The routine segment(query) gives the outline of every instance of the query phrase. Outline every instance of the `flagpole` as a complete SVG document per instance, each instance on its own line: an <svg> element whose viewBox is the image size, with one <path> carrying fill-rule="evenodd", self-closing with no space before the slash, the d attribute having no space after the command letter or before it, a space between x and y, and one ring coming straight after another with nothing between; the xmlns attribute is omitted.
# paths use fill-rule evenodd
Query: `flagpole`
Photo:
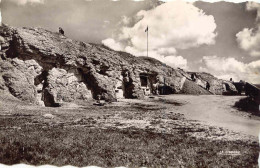
<svg viewBox="0 0 260 168"><path fill-rule="evenodd" d="M147 58L148 56L148 33L149 29L148 31L148 25L147 28Z"/></svg>

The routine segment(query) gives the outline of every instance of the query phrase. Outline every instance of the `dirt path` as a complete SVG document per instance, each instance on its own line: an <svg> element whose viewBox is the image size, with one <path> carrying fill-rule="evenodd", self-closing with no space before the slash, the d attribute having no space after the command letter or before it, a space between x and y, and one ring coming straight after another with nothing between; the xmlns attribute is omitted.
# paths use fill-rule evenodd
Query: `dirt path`
<svg viewBox="0 0 260 168"><path fill-rule="evenodd" d="M233 107L234 103L240 99L245 97L239 96L229 96L207 95L194 96L192 95L172 95L170 96L163 96L162 98L168 101L175 100L173 101L185 102L185 105L181 106L174 107L174 110L178 110L178 113L184 114L187 119L196 120L200 121L208 125L221 127L226 128L232 131L239 132L249 135L258 136L260 132L260 118L251 118L247 116L240 114L242 113Z"/></svg>

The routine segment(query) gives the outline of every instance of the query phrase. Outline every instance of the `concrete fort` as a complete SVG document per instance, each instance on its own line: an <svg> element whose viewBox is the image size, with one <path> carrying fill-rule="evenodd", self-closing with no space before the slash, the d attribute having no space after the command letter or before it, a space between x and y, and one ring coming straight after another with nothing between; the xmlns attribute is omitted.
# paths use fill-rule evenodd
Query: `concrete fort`
<svg viewBox="0 0 260 168"><path fill-rule="evenodd" d="M136 57L128 53L115 51L102 45L96 44L90 44L73 40L57 32L53 32L40 28L15 28L7 26L3 24L0 28L1 47L0 58L0 90L8 93L22 100L44 106L60 106L65 102L73 102L77 100L89 101L101 97L101 100L110 101L115 101L122 98L141 99L148 95L185 93L186 94L222 94L227 88L223 86L229 85L229 89L236 91L232 83L217 78L207 73L196 73L196 80L191 79L191 73L181 69L170 67L155 59L147 57ZM210 90L205 92L205 84L207 81L210 85Z"/></svg>

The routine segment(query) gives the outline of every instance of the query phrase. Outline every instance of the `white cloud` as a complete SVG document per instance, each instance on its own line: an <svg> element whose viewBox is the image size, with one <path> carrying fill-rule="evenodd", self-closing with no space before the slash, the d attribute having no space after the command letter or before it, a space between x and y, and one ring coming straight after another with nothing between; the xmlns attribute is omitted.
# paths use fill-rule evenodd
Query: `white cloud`
<svg viewBox="0 0 260 168"><path fill-rule="evenodd" d="M187 59L183 58L182 56L170 55L170 54L166 56L162 54L160 54L160 52L165 53L163 52L173 53L171 54L176 54L175 50L174 48L170 48L164 49L166 48L160 48L162 49L154 50L149 51L148 56L155 59L159 60L169 66L176 68L178 67L184 69L188 69L187 63ZM147 51L143 51L141 52L132 47L129 46L125 48L125 51L134 55L139 56L145 56L147 55ZM157 51L160 50L162 51Z"/></svg>
<svg viewBox="0 0 260 168"><path fill-rule="evenodd" d="M168 65L176 68L178 67L184 69L188 69L187 62L188 61L181 56L167 56L161 61L164 62Z"/></svg>
<svg viewBox="0 0 260 168"><path fill-rule="evenodd" d="M136 16L133 18L122 17L121 25L122 27L118 30L113 37L113 42L110 37L109 42L103 39L103 44L115 49L116 48L133 54L137 56L146 56L147 42L147 34L144 32L148 24L149 30L149 55L161 61L165 61L174 60L182 63L179 65L187 64L187 60L180 56L176 56L177 50L180 49L185 49L193 47L197 47L203 44L211 45L215 43L215 38L217 34L214 32L216 28L216 24L213 16L206 15L204 12L191 4L180 0L166 3L147 11L142 10L138 12ZM128 27L130 22L132 26ZM121 47L118 47L119 43Z"/></svg>
<svg viewBox="0 0 260 168"><path fill-rule="evenodd" d="M214 44L214 39L216 35L213 31L216 29L216 25L213 16L208 16L204 14L201 10L195 7L191 4L180 1L175 1L166 3L159 6L154 9L147 11L142 11L138 12L137 16L143 18L132 27L123 27L121 37L126 39L130 38L130 41L133 46L139 50L146 50L146 34L144 31L148 24L149 28L149 45L151 49L162 47L171 47L184 49L201 45L202 44Z"/></svg>
<svg viewBox="0 0 260 168"><path fill-rule="evenodd" d="M232 77L235 81L244 80L253 83L260 83L260 60L251 62L247 64L239 61L233 58L228 58L213 56L204 56L203 58L203 62L204 66L200 67L200 71L203 71L211 73L219 78L225 79L228 80Z"/></svg>
<svg viewBox="0 0 260 168"><path fill-rule="evenodd" d="M126 16L122 16L122 22L124 25L128 25L130 22L130 18Z"/></svg>
<svg viewBox="0 0 260 168"><path fill-rule="evenodd" d="M24 5L28 3L44 3L44 0L10 0L20 5Z"/></svg>
<svg viewBox="0 0 260 168"><path fill-rule="evenodd" d="M212 70L218 71L221 72L245 72L245 70L244 63L240 62L233 58L229 58L213 56L205 56L203 57L203 61L206 65L206 66Z"/></svg>
<svg viewBox="0 0 260 168"><path fill-rule="evenodd" d="M177 52L175 48L171 47L167 48L160 48L156 51L160 54L163 55L170 55L174 54L174 56Z"/></svg>
<svg viewBox="0 0 260 168"><path fill-rule="evenodd" d="M108 46L112 49L118 51L122 51L123 49L120 43L117 43L114 39L110 38L108 39L102 40L102 43L107 46Z"/></svg>
<svg viewBox="0 0 260 168"><path fill-rule="evenodd" d="M254 57L260 56L260 25L258 22L258 27L254 29L253 28L249 29L250 28L245 28L241 31L236 34L238 44L243 50L248 51L251 56L256 56ZM255 10L257 11L257 15L256 20L257 22L260 18L260 4L255 2L248 2L246 8L247 10L252 11L250 10Z"/></svg>

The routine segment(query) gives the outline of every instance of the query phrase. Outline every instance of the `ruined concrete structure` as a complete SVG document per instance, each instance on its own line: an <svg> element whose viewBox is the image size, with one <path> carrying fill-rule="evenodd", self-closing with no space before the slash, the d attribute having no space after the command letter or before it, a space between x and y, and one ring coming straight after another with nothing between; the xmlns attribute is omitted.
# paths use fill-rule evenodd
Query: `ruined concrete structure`
<svg viewBox="0 0 260 168"><path fill-rule="evenodd" d="M183 86L188 83L204 90L203 85L207 80L211 85L211 93L216 94L222 94L224 81L209 75L198 73L196 75L200 81L191 81L190 74L180 69L175 69L164 65L159 61L152 58L142 57L135 57L127 53L114 51L102 45L84 43L70 39L58 33L48 31L41 28L14 28L4 25L0 27L0 38L2 38L0 64L0 90L9 93L22 100L44 106L60 106L64 102L72 102L76 100L90 100L95 99L100 95L102 100L111 101L115 101L119 98L142 98L146 95L159 93L164 94L183 93ZM190 94L188 88L185 93ZM231 88L233 88L232 84L228 83Z"/></svg>

